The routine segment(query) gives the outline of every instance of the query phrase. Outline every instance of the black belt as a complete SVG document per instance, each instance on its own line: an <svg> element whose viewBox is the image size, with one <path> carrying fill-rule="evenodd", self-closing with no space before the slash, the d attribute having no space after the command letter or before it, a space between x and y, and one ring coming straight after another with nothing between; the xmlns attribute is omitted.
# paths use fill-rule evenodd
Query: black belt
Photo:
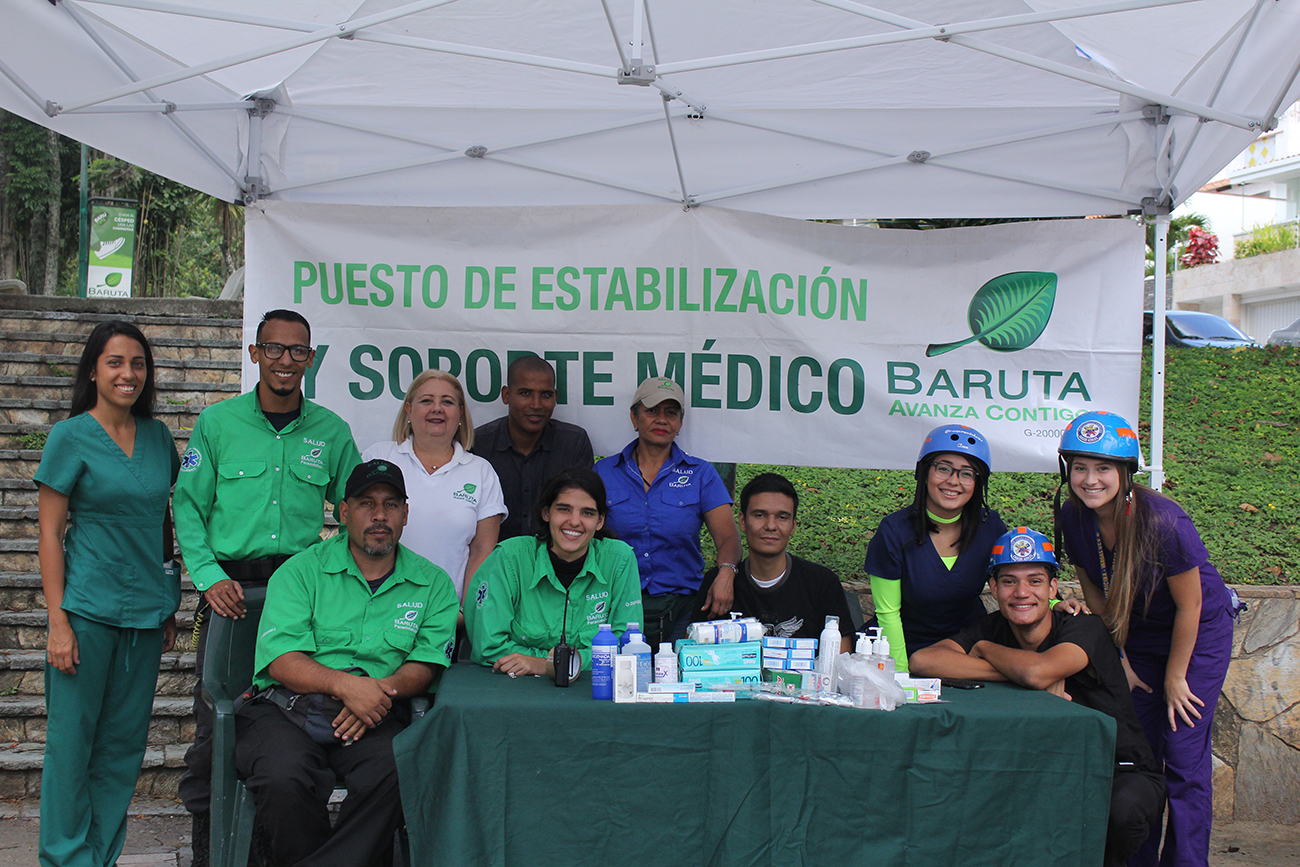
<svg viewBox="0 0 1300 867"><path fill-rule="evenodd" d="M230 560L218 561L218 565L223 569L229 578L242 582L255 582L266 583L274 572L285 562L289 559L289 555L277 555L269 557L246 560Z"/></svg>

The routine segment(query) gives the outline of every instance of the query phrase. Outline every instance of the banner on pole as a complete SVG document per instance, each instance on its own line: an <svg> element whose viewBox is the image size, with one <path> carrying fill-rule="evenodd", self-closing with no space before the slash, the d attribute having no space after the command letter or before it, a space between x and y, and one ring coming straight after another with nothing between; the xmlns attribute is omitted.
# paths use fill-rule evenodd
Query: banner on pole
<svg viewBox="0 0 1300 867"><path fill-rule="evenodd" d="M246 343L264 311L284 306L309 319L317 357L303 384L307 394L349 420L360 448L386 438L413 376L431 366L453 372L465 387L475 425L504 414L500 396L508 363L520 354L540 354L556 369L559 401L554 417L585 426L599 455L616 452L634 436L627 413L634 388L645 376L666 375L682 384L688 403L680 444L689 452L713 461L910 469L927 430L950 421L976 427L990 439L995 471L1052 471L1061 429L1078 413L1101 408L1136 417L1141 353L1142 228L1130 220L1064 220L928 231L885 230L801 221L710 208L640 207L414 209L267 202L247 209ZM252 388L258 372L245 357L244 385Z"/></svg>
<svg viewBox="0 0 1300 867"><path fill-rule="evenodd" d="M87 268L87 297L104 297L127 298L132 296L132 277L137 225L137 208L93 203L90 207L90 225L89 262Z"/></svg>

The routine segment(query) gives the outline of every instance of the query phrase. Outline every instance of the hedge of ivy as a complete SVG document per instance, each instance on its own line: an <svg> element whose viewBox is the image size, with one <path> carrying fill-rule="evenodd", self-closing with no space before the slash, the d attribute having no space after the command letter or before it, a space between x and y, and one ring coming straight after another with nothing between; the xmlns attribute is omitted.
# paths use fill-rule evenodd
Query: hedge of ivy
<svg viewBox="0 0 1300 867"><path fill-rule="evenodd" d="M1300 349L1269 347L1261 349L1222 350L1169 348L1166 367L1165 488L1192 516L1216 565L1229 583L1300 585ZM911 501L914 483L909 472L742 465L737 468L737 488L761 471L784 472L801 491L800 524L790 550L831 567L844 579L860 578L865 546L881 517ZM1049 533L1056 476L1034 473L1001 473L993 477L990 496L1008 525L1028 525ZM1140 432L1145 454L1149 454L1149 390L1150 350L1144 353Z"/></svg>

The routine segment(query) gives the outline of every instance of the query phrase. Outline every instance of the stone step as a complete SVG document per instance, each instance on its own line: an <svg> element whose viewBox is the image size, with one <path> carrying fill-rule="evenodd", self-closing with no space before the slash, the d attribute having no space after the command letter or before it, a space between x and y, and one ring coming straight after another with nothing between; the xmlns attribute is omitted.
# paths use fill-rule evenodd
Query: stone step
<svg viewBox="0 0 1300 867"><path fill-rule="evenodd" d="M190 359L205 359L227 361L240 361L244 350L238 334L233 338L171 336L174 332L169 328L153 335L148 328L142 328L147 337L156 360L166 358L181 360ZM0 329L0 344L9 352L80 357L89 328L84 332L58 331L54 332Z"/></svg>
<svg viewBox="0 0 1300 867"><path fill-rule="evenodd" d="M46 605L39 573L33 572L0 572L0 609L12 612L45 611ZM193 612L198 604L198 592L193 586L187 574L182 574L181 599L181 612Z"/></svg>
<svg viewBox="0 0 1300 867"><path fill-rule="evenodd" d="M155 358L155 373L159 382L239 382L241 360L232 360ZM0 374L23 377L62 377L71 382L79 361L79 355L44 354L27 352L0 352Z"/></svg>
<svg viewBox="0 0 1300 867"><path fill-rule="evenodd" d="M16 611L0 611L0 650L44 650L47 632L47 613L45 608ZM177 625L180 633L178 642L184 650L192 650L191 641L194 622L194 611L181 609L177 614Z"/></svg>
<svg viewBox="0 0 1300 867"><path fill-rule="evenodd" d="M44 743L30 742L0 748L0 798L10 799L39 798L44 755ZM184 768L183 758L187 746L182 743L152 744L146 751L142 764L142 771L135 790L136 797L175 799L177 785Z"/></svg>
<svg viewBox="0 0 1300 867"><path fill-rule="evenodd" d="M49 426L67 417L71 400L44 397L8 398L0 397L0 421L18 425L31 424ZM207 406L207 402L185 403L185 396L160 395L153 415L174 430L192 429L199 413ZM210 404L233 395L224 393L213 393Z"/></svg>
<svg viewBox="0 0 1300 867"><path fill-rule="evenodd" d="M0 506L9 507L35 507L38 502L38 490L36 485L29 480L0 478Z"/></svg>
<svg viewBox="0 0 1300 867"><path fill-rule="evenodd" d="M241 386L236 375L234 381L223 382L168 381L159 377L155 384L159 404L175 401L186 404L208 405L240 392ZM0 398L21 399L67 400L71 398L72 381L71 377L53 376L24 376L0 375Z"/></svg>
<svg viewBox="0 0 1300 867"><path fill-rule="evenodd" d="M138 795L132 798L128 811L129 817L159 818L184 817L188 820L188 814L180 801L173 797L155 797L144 795ZM40 802L38 797L24 799L0 800L0 819L39 819L40 811ZM154 861L128 861L132 856L122 856L117 863L123 867L129 863L134 864L155 863ZM156 863L174 863L174 861L158 860Z"/></svg>
<svg viewBox="0 0 1300 867"><path fill-rule="evenodd" d="M10 570L28 572L38 572L40 568L37 557L37 545L36 540L14 540L0 539L0 563Z"/></svg>
<svg viewBox="0 0 1300 867"><path fill-rule="evenodd" d="M29 449L39 441L42 445L52 426L51 424L16 424L0 422L0 450ZM191 429L173 428L171 432L179 450L183 450L191 434Z"/></svg>
<svg viewBox="0 0 1300 867"><path fill-rule="evenodd" d="M0 650L0 696L17 697L44 696L44 670L46 656L44 650ZM195 652L188 651L171 651L160 658L158 685L154 693L159 697L191 699L195 680ZM11 738L0 722L0 743Z"/></svg>
<svg viewBox="0 0 1300 867"><path fill-rule="evenodd" d="M136 305L143 308L140 312L105 312L43 309L52 302L59 305L60 299L20 300L27 303L13 303L16 299L8 298L0 303L0 328L13 328L54 331L82 330L87 334L102 321L119 320L132 322L149 336L153 336L145 327L174 331L185 328L226 330L232 332L236 340L242 334L242 322L237 312L242 306L242 302L227 302L225 311L229 316L202 315L199 310L208 313L214 306L213 302L194 298L195 315L159 313L159 303L154 299L136 301ZM97 302L78 301L80 305L93 304ZM62 299L63 304L72 299Z"/></svg>

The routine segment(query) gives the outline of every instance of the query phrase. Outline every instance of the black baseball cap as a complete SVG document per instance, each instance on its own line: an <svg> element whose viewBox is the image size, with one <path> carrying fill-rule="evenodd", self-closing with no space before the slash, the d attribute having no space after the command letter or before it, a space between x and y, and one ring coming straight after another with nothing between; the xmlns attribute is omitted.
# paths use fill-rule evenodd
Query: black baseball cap
<svg viewBox="0 0 1300 867"><path fill-rule="evenodd" d="M345 499L349 499L360 495L376 484L387 484L395 488L403 500L408 499L402 472L399 467L387 460L375 459L356 466L349 476L345 489Z"/></svg>

